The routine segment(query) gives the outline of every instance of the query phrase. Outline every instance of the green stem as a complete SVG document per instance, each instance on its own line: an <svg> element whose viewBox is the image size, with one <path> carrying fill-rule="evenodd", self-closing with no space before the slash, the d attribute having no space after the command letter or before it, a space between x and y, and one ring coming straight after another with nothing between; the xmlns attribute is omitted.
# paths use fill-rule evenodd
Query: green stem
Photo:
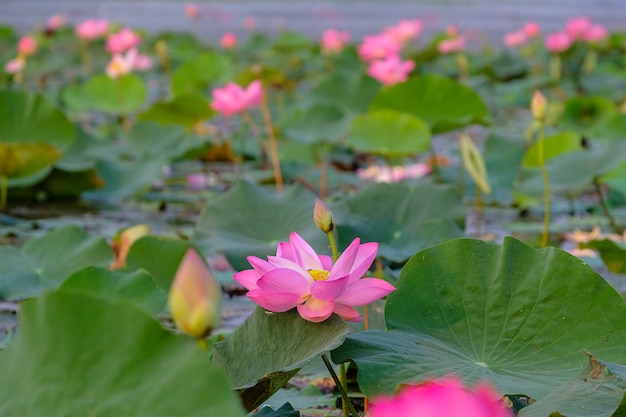
<svg viewBox="0 0 626 417"><path fill-rule="evenodd" d="M208 343L206 339L204 338L197 338L196 340L199 348L204 351L208 350Z"/></svg>
<svg viewBox="0 0 626 417"><path fill-rule="evenodd" d="M333 261L336 262L339 256L338 253L337 244L334 235L332 231L326 232L329 239L331 250L333 258Z"/></svg>
<svg viewBox="0 0 626 417"><path fill-rule="evenodd" d="M623 233L623 229L619 225L616 220L612 215L606 203L606 199L600 183L596 176L593 181L595 188L603 213L607 218L609 222L610 227L612 228L614 232L620 235Z"/></svg>
<svg viewBox="0 0 626 417"><path fill-rule="evenodd" d="M3 210L5 209L7 205L8 183L8 177L5 175L1 175L0 178L0 209Z"/></svg>
<svg viewBox="0 0 626 417"><path fill-rule="evenodd" d="M441 176L437 160L437 156L435 152L434 148L431 143L429 150L429 151L431 155L431 164L432 172L435 178L435 182L439 183L443 183Z"/></svg>
<svg viewBox="0 0 626 417"><path fill-rule="evenodd" d="M354 417L358 417L359 415L354 406L351 402L345 389L334 370L326 354L327 353L322 354L322 358L341 395L343 400L342 402L344 411L344 416L347 416L347 411L346 406ZM343 362L340 367L344 365Z"/></svg>
<svg viewBox="0 0 626 417"><path fill-rule="evenodd" d="M549 70L551 78L553 81L557 81L560 79L561 73L561 58L559 54L552 54L550 61Z"/></svg>
<svg viewBox="0 0 626 417"><path fill-rule="evenodd" d="M268 137L269 153L273 169L275 179L276 189L280 194L283 190L283 179L281 171L276 139L267 101L266 94L262 93L261 109Z"/></svg>
<svg viewBox="0 0 626 417"><path fill-rule="evenodd" d="M545 160L544 149L545 122L541 120L541 124L538 142L538 158L542 174L544 189L544 210L543 229L541 239L541 248L546 247L548 243L548 239L550 219L550 187L548 173Z"/></svg>

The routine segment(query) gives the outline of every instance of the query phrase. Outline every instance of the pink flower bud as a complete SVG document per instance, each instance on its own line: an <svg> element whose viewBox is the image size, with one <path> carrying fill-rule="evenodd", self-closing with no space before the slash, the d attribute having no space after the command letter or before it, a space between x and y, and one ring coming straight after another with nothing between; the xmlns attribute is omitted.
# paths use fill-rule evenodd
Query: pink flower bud
<svg viewBox="0 0 626 417"><path fill-rule="evenodd" d="M334 228L333 217L332 213L328 207L324 202L319 199L316 199L314 210L314 221L316 225L322 232L327 233L331 232Z"/></svg>
<svg viewBox="0 0 626 417"><path fill-rule="evenodd" d="M546 116L547 110L547 106L548 104L546 99L540 91L536 90L533 95L531 102L531 112L534 118L538 120L544 120Z"/></svg>
<svg viewBox="0 0 626 417"><path fill-rule="evenodd" d="M523 30L529 38L530 37L535 37L539 35L540 33L540 26L535 22L529 22L524 25L524 26Z"/></svg>
<svg viewBox="0 0 626 417"><path fill-rule="evenodd" d="M109 27L109 22L105 19L97 20L89 19L82 22L76 26L75 30L75 34L81 39L86 41L90 41L104 37L108 31Z"/></svg>
<svg viewBox="0 0 626 417"><path fill-rule="evenodd" d="M26 37L21 38L17 45L18 54L24 57L32 56L37 50L38 46L37 42L34 38L29 36L24 36Z"/></svg>
<svg viewBox="0 0 626 417"><path fill-rule="evenodd" d="M415 68L415 63L409 60L403 61L397 54L384 59L373 61L367 71L367 74L376 79L384 85L393 85L404 82L408 79L408 75Z"/></svg>
<svg viewBox="0 0 626 417"><path fill-rule="evenodd" d="M569 49L573 41L571 37L568 33L562 32L558 32L547 35L545 41L545 45L547 50L553 53L560 53L565 51Z"/></svg>
<svg viewBox="0 0 626 417"><path fill-rule="evenodd" d="M323 52L328 54L332 54L341 52L349 41L349 33L345 31L340 31L333 29L328 29L323 33L321 43L321 47Z"/></svg>
<svg viewBox="0 0 626 417"><path fill-rule="evenodd" d="M9 74L18 74L22 72L25 66L26 62L24 58L18 56L18 57L13 59L9 61L5 64L5 72Z"/></svg>
<svg viewBox="0 0 626 417"><path fill-rule="evenodd" d="M199 18L200 14L200 11L199 6L193 3L187 3L185 7L184 12L187 18L191 20L195 20Z"/></svg>
<svg viewBox="0 0 626 417"><path fill-rule="evenodd" d="M228 32L223 34L220 40L221 45L225 48L227 49L231 49L235 47L236 46L238 42L237 38L235 34L231 32Z"/></svg>

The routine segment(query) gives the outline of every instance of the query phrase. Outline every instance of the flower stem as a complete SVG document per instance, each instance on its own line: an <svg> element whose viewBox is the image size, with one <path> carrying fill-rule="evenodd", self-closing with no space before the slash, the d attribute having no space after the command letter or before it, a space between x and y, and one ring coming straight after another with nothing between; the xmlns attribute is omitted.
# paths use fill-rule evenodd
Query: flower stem
<svg viewBox="0 0 626 417"><path fill-rule="evenodd" d="M548 239L550 219L550 187L544 152L544 144L545 122L541 121L538 143L538 159L541 169L544 187L544 210L543 229L541 239L541 248L546 247L548 243Z"/></svg>
<svg viewBox="0 0 626 417"><path fill-rule="evenodd" d="M197 338L196 340L199 348L204 351L208 350L208 343L206 339L204 338Z"/></svg>
<svg viewBox="0 0 626 417"><path fill-rule="evenodd" d="M333 260L335 262L337 261L339 256L338 252L337 245L334 235L332 231L326 232L329 239Z"/></svg>
<svg viewBox="0 0 626 417"><path fill-rule="evenodd" d="M8 184L8 177L5 175L1 175L0 178L0 210L4 210L5 209L7 204Z"/></svg>
<svg viewBox="0 0 626 417"><path fill-rule="evenodd" d="M620 227L616 220L612 215L606 203L606 199L600 183L598 178L596 176L593 180L593 182L598 198L600 204L604 215L608 219L610 227L612 228L614 232L620 235L625 231Z"/></svg>
<svg viewBox="0 0 626 417"><path fill-rule="evenodd" d="M354 406L351 402L345 389L334 370L325 352L322 356L323 361L335 383L342 397L343 411L344 409L344 416L348 417L347 416L348 408L353 417L358 417L359 415ZM340 366L340 368L343 366L345 367L343 363Z"/></svg>
<svg viewBox="0 0 626 417"><path fill-rule="evenodd" d="M265 94L262 95L261 109L269 141L269 153L273 168L276 186L278 192L283 192L283 181L277 147L276 139Z"/></svg>

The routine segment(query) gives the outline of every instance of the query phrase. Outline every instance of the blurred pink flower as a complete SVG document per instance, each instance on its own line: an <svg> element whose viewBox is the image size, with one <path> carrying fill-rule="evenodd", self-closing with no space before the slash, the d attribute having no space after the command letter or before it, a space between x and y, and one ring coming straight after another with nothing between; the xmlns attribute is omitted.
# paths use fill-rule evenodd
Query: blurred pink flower
<svg viewBox="0 0 626 417"><path fill-rule="evenodd" d="M356 174L360 179L371 180L378 182L388 183L401 181L407 179L421 178L431 173L432 167L428 164L418 163L405 166L394 166L390 167L386 166L371 166L365 169L357 169Z"/></svg>
<svg viewBox="0 0 626 417"><path fill-rule="evenodd" d="M458 37L460 33L460 32L457 26L455 25L448 25L446 29L446 34L450 37Z"/></svg>
<svg viewBox="0 0 626 417"><path fill-rule="evenodd" d="M584 40L588 42L599 42L607 38L609 34L608 30L602 25L598 24L594 24L585 32L584 36Z"/></svg>
<svg viewBox="0 0 626 417"><path fill-rule="evenodd" d="M526 32L523 30L516 31L505 34L503 41L506 46L513 49L521 46L525 44L528 40Z"/></svg>
<svg viewBox="0 0 626 417"><path fill-rule="evenodd" d="M254 18L252 17L246 17L243 22L244 28L249 31L253 31L256 27L256 22Z"/></svg>
<svg viewBox="0 0 626 417"><path fill-rule="evenodd" d="M365 36L362 43L358 47L359 56L365 61L371 61L385 58L392 55L398 55L402 48L402 44L388 34L379 34L377 35Z"/></svg>
<svg viewBox="0 0 626 417"><path fill-rule="evenodd" d="M553 53L560 53L565 51L569 49L573 41L573 40L569 34L564 32L558 32L556 33L548 34L545 39L545 46L547 50Z"/></svg>
<svg viewBox="0 0 626 417"><path fill-rule="evenodd" d="M539 35L541 30L540 31L540 26L535 22L528 22L524 25L523 30L528 37L535 37Z"/></svg>
<svg viewBox="0 0 626 417"><path fill-rule="evenodd" d="M200 14L200 11L199 6L193 3L189 3L185 5L184 12L187 18L191 20L195 20L199 18Z"/></svg>
<svg viewBox="0 0 626 417"><path fill-rule="evenodd" d="M207 182L205 176L201 171L197 173L190 174L186 176L187 181L187 185L190 190L199 191L204 190L207 185Z"/></svg>
<svg viewBox="0 0 626 417"><path fill-rule="evenodd" d="M471 391L464 387L462 380L455 376L451 375L434 381L428 381L418 385L408 385L403 387L398 394L392 397L388 396L383 396L373 399L368 417L401 417L408 416L431 417L513 417L513 413L505 407L497 390L485 382L480 383Z"/></svg>
<svg viewBox="0 0 626 417"><path fill-rule="evenodd" d="M464 36L460 36L449 39L443 40L438 43L437 47L438 51L442 54L446 54L454 52L459 52L464 50L466 42Z"/></svg>
<svg viewBox="0 0 626 417"><path fill-rule="evenodd" d="M384 33L388 34L402 44L406 43L411 40L418 38L420 36L422 29L422 22L416 18L412 20L401 20L397 25L393 26L387 28Z"/></svg>
<svg viewBox="0 0 626 417"><path fill-rule="evenodd" d="M235 47L236 46L238 42L237 38L235 34L231 32L226 32L228 33L224 33L221 37L220 42L222 46L223 47L227 49L231 49Z"/></svg>
<svg viewBox="0 0 626 417"><path fill-rule="evenodd" d="M11 74L17 74L22 72L25 66L26 62L24 58L19 56L11 60L6 63L4 68L6 73Z"/></svg>
<svg viewBox="0 0 626 417"><path fill-rule="evenodd" d="M112 78L118 78L131 72L134 70L139 71L147 71L152 68L153 64L152 58L146 55L140 54L134 47L126 52L126 54L114 54L113 56L107 65L106 70L107 75Z"/></svg>
<svg viewBox="0 0 626 417"><path fill-rule="evenodd" d="M84 40L89 41L101 38L105 36L109 28L109 22L105 19L96 20L94 19L89 19L84 21L77 25L75 29L75 33L79 38Z"/></svg>
<svg viewBox="0 0 626 417"><path fill-rule="evenodd" d="M592 25L592 21L587 17L580 17L569 19L566 23L566 27L565 32L574 40L583 40L587 31Z"/></svg>
<svg viewBox="0 0 626 417"><path fill-rule="evenodd" d="M322 322L335 313L345 320L358 321L362 318L353 307L367 304L386 296L395 289L391 284L379 278L362 278L376 257L378 246L375 242L361 244L357 237L346 249L333 266L330 256L318 255L305 240L292 231L289 242L281 242L278 246L276 256L269 256L267 261L253 256L247 257L253 269L245 270L235 274L233 278L249 290L247 296L262 307L273 312L284 312L296 307L300 315L306 320L313 322Z"/></svg>
<svg viewBox="0 0 626 417"><path fill-rule="evenodd" d="M323 52L329 54L337 53L341 52L349 41L350 36L347 31L339 31L335 29L328 29L322 34L321 47Z"/></svg>
<svg viewBox="0 0 626 417"><path fill-rule="evenodd" d="M128 28L123 28L118 32L114 34L109 35L105 47L108 52L113 54L126 52L126 51L139 45L141 39L139 35Z"/></svg>
<svg viewBox="0 0 626 417"><path fill-rule="evenodd" d="M64 26L67 20L65 15L63 14L55 14L48 19L46 26L47 29L53 31L57 30Z"/></svg>
<svg viewBox="0 0 626 417"><path fill-rule="evenodd" d="M225 116L229 116L240 113L261 103L263 91L261 81L255 80L245 89L234 83L228 83L225 87L212 90L213 100L210 107Z"/></svg>
<svg viewBox="0 0 626 417"><path fill-rule="evenodd" d="M366 73L385 85L393 85L407 81L408 75L415 67L415 62L408 60L404 61L397 55L393 55L384 59L372 61Z"/></svg>
<svg viewBox="0 0 626 417"><path fill-rule="evenodd" d="M23 57L31 56L37 51L38 45L36 40L32 37L28 36L23 36L19 41L17 46L18 54Z"/></svg>

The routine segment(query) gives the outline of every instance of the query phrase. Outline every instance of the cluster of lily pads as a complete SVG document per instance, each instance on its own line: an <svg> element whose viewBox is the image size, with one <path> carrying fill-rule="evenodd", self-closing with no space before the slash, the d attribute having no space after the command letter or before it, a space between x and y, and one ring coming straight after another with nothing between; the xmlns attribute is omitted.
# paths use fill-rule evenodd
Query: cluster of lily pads
<svg viewBox="0 0 626 417"><path fill-rule="evenodd" d="M351 44L349 33L329 29L319 42L290 31L271 38L253 28L244 41L230 33L216 46L190 33L149 34L104 21L88 20L71 27L59 21L20 38L11 27L0 27L0 61L6 63L0 82L0 206L10 215L16 207L63 199L122 204L172 192L198 195L203 205L191 233L154 235L146 225L130 225L111 239L69 225L31 239L19 247L0 246L0 307L18 314L20 322L0 335L0 415L269 416L313 415L298 400L326 405L338 395L323 395L315 385L303 390L284 389L304 367L324 361L342 398L344 414L379 416L418 412L431 397L462 404L467 415L573 416L621 416L626 405L626 306L622 295L587 263L559 248L563 231L597 224L613 234L572 232L580 248L596 249L611 272L626 273L623 231L626 178L626 33L607 31L585 18L569 21L562 32L544 37L538 25L528 25L505 36L506 48L492 46L454 26L426 40L419 20L405 21ZM493 244L484 233L490 214L508 208L538 220L515 236ZM259 305L244 322L230 329L220 327L222 290L235 297L238 290ZM211 271L205 260L218 255L229 262ZM474 239L465 231L468 211L474 222ZM187 15L196 20L198 11L188 6ZM519 223L501 228L519 232Z"/></svg>

